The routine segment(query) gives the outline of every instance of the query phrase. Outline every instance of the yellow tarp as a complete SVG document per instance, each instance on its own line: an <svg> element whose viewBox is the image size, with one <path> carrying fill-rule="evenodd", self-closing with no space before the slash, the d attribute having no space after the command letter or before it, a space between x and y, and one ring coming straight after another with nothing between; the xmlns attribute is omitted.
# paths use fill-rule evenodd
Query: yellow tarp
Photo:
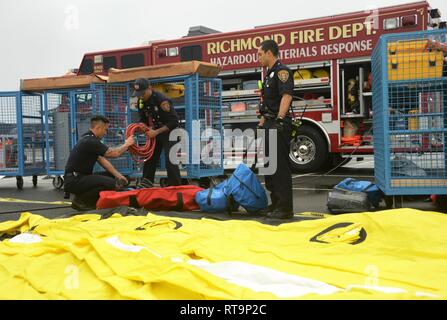
<svg viewBox="0 0 447 320"><path fill-rule="evenodd" d="M102 221L100 215L82 215L67 219L51 220L28 213L23 213L19 220L0 223L0 235L10 237L0 242L0 299L447 299L447 215L402 209L382 212L335 216L323 219L285 224L276 227L248 221L223 221L170 218L149 214L145 217L115 215Z"/></svg>

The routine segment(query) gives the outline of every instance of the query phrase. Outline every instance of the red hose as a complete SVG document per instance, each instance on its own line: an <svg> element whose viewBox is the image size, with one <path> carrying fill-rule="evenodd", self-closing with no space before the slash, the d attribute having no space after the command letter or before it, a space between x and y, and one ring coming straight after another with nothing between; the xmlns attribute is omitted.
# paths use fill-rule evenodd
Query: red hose
<svg viewBox="0 0 447 320"><path fill-rule="evenodd" d="M145 134L147 138L145 146L138 146L136 143L129 148L129 152L134 156L135 161L139 162L143 162L149 160L153 155L155 149L156 139L154 138L149 138L149 133L151 129L146 125L142 123L135 123L129 125L126 130L126 139L137 134Z"/></svg>

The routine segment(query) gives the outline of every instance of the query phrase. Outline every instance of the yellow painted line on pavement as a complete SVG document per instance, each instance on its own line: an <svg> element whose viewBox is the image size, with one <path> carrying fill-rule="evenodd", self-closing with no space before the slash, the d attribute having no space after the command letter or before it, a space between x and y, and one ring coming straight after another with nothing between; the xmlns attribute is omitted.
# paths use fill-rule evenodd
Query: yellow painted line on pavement
<svg viewBox="0 0 447 320"><path fill-rule="evenodd" d="M11 203L20 203L39 204L58 205L71 205L71 202L64 202L60 201L50 202L41 201L33 200L26 200L11 198L0 198L0 202Z"/></svg>

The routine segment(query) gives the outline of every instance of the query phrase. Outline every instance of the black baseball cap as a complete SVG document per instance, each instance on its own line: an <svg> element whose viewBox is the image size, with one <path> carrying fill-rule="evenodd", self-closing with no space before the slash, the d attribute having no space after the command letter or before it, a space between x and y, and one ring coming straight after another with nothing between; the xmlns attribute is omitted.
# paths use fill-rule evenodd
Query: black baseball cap
<svg viewBox="0 0 447 320"><path fill-rule="evenodd" d="M133 85L134 93L133 91L133 96L135 96L139 98L144 94L145 90L149 88L149 84L150 85L148 80L144 78L138 78L140 79L136 79Z"/></svg>

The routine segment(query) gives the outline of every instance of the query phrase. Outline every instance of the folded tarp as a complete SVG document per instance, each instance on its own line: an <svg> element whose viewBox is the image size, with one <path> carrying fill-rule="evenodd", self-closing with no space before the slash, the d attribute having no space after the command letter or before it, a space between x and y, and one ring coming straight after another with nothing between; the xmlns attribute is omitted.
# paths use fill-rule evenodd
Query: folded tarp
<svg viewBox="0 0 447 320"><path fill-rule="evenodd" d="M4 240L0 242L0 299L236 299L447 299L447 216L443 214L406 209L374 213L352 214L296 223L286 223L275 227L256 222L201 220L163 217L155 215L123 217L117 214L105 219L95 214L77 216L65 219L51 220L25 212L18 221L0 223L0 235Z"/></svg>

